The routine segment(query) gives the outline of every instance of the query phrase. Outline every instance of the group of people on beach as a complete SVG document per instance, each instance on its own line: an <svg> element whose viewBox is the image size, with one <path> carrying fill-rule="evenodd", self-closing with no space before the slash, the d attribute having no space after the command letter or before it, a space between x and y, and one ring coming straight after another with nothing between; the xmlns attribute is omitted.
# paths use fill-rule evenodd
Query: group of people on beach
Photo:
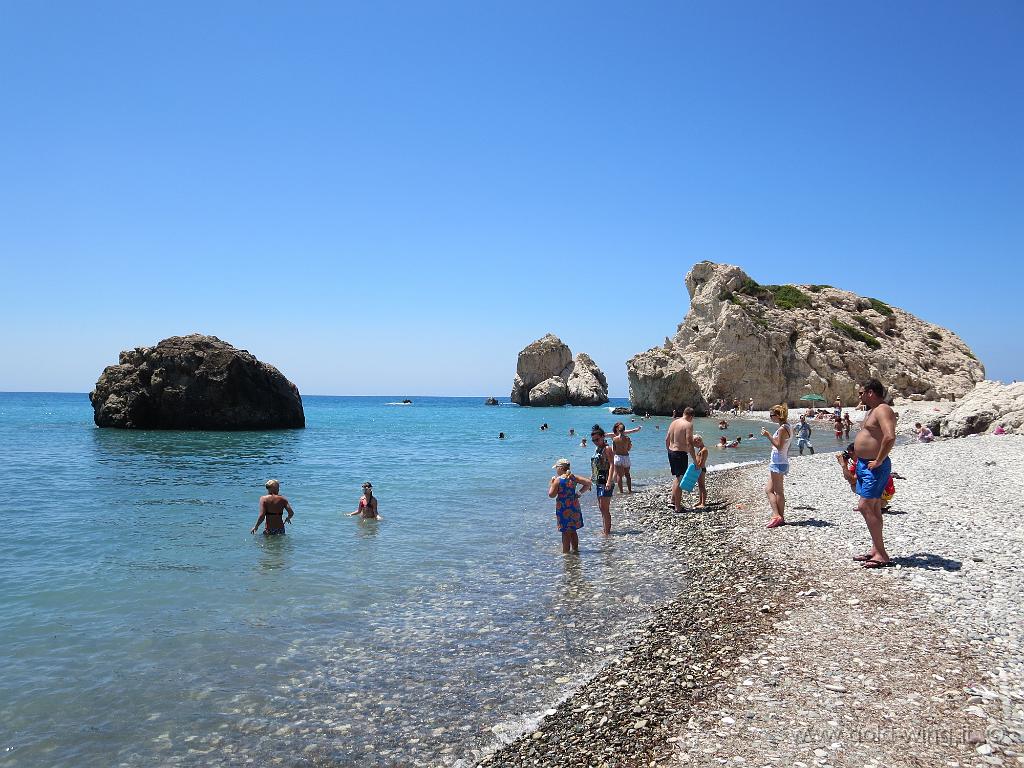
<svg viewBox="0 0 1024 768"><path fill-rule="evenodd" d="M882 506L894 492L889 454L895 443L896 415L885 400L885 389L877 379L868 379L857 389L861 404L868 411L853 442L837 456L845 477L859 498L857 509L864 517L872 543L870 550L854 558L868 568L880 568L892 565L883 540ZM632 493L631 463L632 435L642 429L641 425L628 430L622 421L614 423L611 440L599 423L592 426L590 438L594 447L590 478L572 473L569 458L559 458L552 467L555 473L548 485L548 497L555 499L556 520L564 553L579 552L578 531L584 524L579 495L595 488L604 536L612 532L610 503L616 483L620 493ZM708 450L701 435L694 432L694 408L686 407L680 417L674 417L667 429L664 442L670 471L673 476L670 506L676 514L682 511L683 482L692 462L696 477L688 489L695 488L699 499L694 510L707 506L706 481ZM785 525L786 500L784 479L790 468L789 451L795 436L801 456L805 448L814 453L807 413L801 415L795 430L789 426L787 404L777 404L769 410L769 419L778 426L774 431L762 428L761 434L771 445L768 482L764 489L772 512L766 527L773 529ZM263 523L265 536L282 535L295 514L287 498L280 494L280 482L272 478L265 483L267 492L259 501L259 516L251 531L254 535ZM356 509L349 515L368 520L381 520L371 482L365 482ZM836 437L849 436L850 416L843 417L838 397L835 411ZM932 438L931 432L919 423L914 425L917 438L925 443ZM718 428L727 428L729 423L722 419ZM729 445L722 436L719 447Z"/></svg>
<svg viewBox="0 0 1024 768"><path fill-rule="evenodd" d="M884 546L882 506L894 492L889 454L895 443L896 414L885 400L885 389L877 379L867 379L858 389L860 405L868 411L854 440L841 454L837 454L845 476L859 499L856 509L863 515L871 540L871 549L853 559L869 569L888 567L891 560ZM613 445L608 444L604 430L595 423L590 438L595 446L589 478L572 473L570 460L561 457L553 466L555 474L549 482L548 495L555 500L556 522L562 538L562 552L578 552L578 530L584 525L578 495L596 488L604 536L611 533L610 501L616 479L627 478L627 487L632 491L628 475L629 432L623 423L618 421L613 428ZM760 434L770 443L769 478L764 490L772 513L766 526L771 530L785 525L786 501L784 480L790 469L790 445L795 435L801 455L806 448L814 454L807 414L801 415L795 430L789 426L789 407L783 403L770 408L769 419L778 426L773 432L763 428ZM670 507L677 513L682 511L683 482L691 462L697 471L696 489L698 494L697 510L707 504L705 480L707 470L708 450L701 435L694 433L694 408L686 407L681 417L674 418L666 431L665 442L669 466L673 478ZM833 415L837 438L848 437L852 421L837 398L837 410Z"/></svg>
<svg viewBox="0 0 1024 768"><path fill-rule="evenodd" d="M845 477L859 498L857 509L864 518L872 543L870 550L853 558L867 568L882 568L892 564L884 545L882 505L895 491L892 481L892 469L889 454L895 443L896 414L885 400L885 389L877 379L868 379L857 389L861 404L868 411L854 440L842 453L837 455ZM794 434L787 423L788 409L783 403L771 409L770 418L780 425L772 435L762 430L773 446L769 468L769 481L765 489L772 512L767 528L776 528L785 524L785 504L784 478L789 469L789 444ZM813 452L810 442L810 429L805 415L801 415L796 434L801 455L806 446ZM837 438L842 438L844 420L838 410L842 408L837 398L837 413L833 413Z"/></svg>

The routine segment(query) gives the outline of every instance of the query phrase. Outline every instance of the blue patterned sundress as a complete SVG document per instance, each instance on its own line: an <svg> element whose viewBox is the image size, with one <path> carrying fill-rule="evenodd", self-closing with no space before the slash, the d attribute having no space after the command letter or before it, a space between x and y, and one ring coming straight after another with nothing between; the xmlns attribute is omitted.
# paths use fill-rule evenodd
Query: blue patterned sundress
<svg viewBox="0 0 1024 768"><path fill-rule="evenodd" d="M576 480L574 476L566 474L559 479L556 500L556 515L558 530L562 533L578 530L584 526L584 522L576 489Z"/></svg>

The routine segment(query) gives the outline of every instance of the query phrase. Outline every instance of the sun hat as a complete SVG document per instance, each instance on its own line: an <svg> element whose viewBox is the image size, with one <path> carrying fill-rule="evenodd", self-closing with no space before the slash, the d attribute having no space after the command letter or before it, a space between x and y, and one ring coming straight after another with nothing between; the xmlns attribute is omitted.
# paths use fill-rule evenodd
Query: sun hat
<svg viewBox="0 0 1024 768"><path fill-rule="evenodd" d="M566 458L559 458L552 467L552 469L556 469L561 466L565 466L567 467L571 466L570 461Z"/></svg>

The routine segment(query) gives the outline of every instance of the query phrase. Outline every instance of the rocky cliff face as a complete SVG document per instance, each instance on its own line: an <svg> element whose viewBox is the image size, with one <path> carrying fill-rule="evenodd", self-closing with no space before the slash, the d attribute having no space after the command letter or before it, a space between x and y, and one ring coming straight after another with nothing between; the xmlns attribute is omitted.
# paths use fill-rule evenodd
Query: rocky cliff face
<svg viewBox="0 0 1024 768"><path fill-rule="evenodd" d="M94 408L94 419L97 426L136 429L228 430L257 430L304 427L304 412L298 389L275 368L215 337L195 334L165 339L153 347L142 347L121 352L118 365L106 367L89 396Z"/></svg>
<svg viewBox="0 0 1024 768"><path fill-rule="evenodd" d="M1006 385L993 381L983 381L954 406L952 410L940 420L939 432L942 436L961 437L972 434L991 433L1001 424L1005 425L1005 431L1012 434L1024 434L1024 382Z"/></svg>
<svg viewBox="0 0 1024 768"><path fill-rule="evenodd" d="M896 395L920 394L930 399L963 395L984 379L984 367L957 335L880 301L824 285L759 285L736 266L699 262L685 278L691 307L677 331L663 346L634 356L627 364L633 410L665 414L690 404L702 413L714 399L753 398L758 409L783 401L795 406L804 394L822 394L830 404L837 395L847 407L857 404L857 384L867 378L877 378Z"/></svg>
<svg viewBox="0 0 1024 768"><path fill-rule="evenodd" d="M530 344L519 353L511 397L513 402L523 406L599 405L608 402L606 377L593 360L585 353L580 353L573 358L571 351L559 338L550 333Z"/></svg>

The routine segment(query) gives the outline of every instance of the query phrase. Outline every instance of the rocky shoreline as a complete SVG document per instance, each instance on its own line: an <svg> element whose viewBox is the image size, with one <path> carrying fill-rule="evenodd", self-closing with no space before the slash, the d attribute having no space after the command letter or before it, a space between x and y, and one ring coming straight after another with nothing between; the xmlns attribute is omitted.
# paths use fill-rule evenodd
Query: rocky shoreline
<svg viewBox="0 0 1024 768"><path fill-rule="evenodd" d="M831 452L795 459L787 483L790 524L773 532L765 529L764 466L741 467L709 475L709 497L721 502L709 510L676 515L665 508L666 486L614 499L615 520L646 527L690 567L687 589L661 606L632 647L622 650L595 677L551 711L536 728L480 761L485 766L629 766L693 765L824 766L974 766L1024 764L1024 623L1019 619L1024 580L1016 564L1024 537L1019 498L1024 485L1024 438L981 436L894 449L894 465L903 476L886 522L888 543L898 567L870 572L852 562L851 555L866 549L867 534Z"/></svg>

